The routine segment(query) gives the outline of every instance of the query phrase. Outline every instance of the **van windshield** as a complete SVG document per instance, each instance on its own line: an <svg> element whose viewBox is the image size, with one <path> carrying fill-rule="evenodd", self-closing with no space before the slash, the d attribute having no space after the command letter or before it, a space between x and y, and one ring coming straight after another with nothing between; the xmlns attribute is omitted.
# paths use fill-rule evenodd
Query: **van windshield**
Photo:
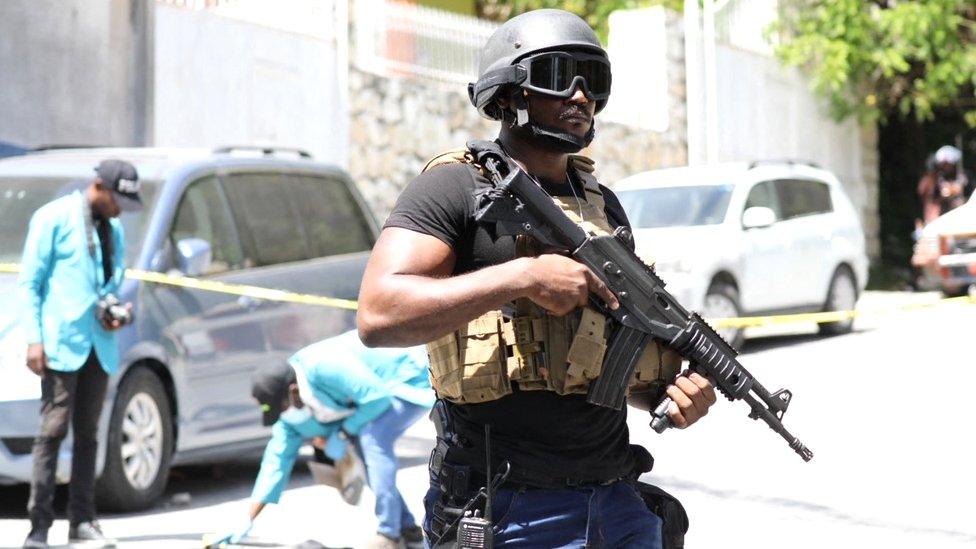
<svg viewBox="0 0 976 549"><path fill-rule="evenodd" d="M0 263L15 263L20 261L28 227L32 214L39 208L48 202L77 190L82 190L89 184L88 180L69 178L9 177L0 177ZM126 245L126 263L130 266L138 255L142 240L144 226L155 199L159 186L158 182L142 180L140 195L145 206L141 212L125 212L120 216L124 228Z"/></svg>
<svg viewBox="0 0 976 549"><path fill-rule="evenodd" d="M635 229L719 224L724 221L734 185L724 185L680 186L618 191L617 195L630 221L631 225Z"/></svg>

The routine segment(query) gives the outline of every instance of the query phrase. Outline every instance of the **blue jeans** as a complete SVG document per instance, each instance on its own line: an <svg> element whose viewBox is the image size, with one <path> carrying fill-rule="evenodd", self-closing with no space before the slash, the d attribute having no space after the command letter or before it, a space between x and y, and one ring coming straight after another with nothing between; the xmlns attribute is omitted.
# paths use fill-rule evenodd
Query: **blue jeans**
<svg viewBox="0 0 976 549"><path fill-rule="evenodd" d="M494 547L499 548L595 548L662 549L661 519L649 510L633 485L627 481L620 481L607 486L550 490L527 490L501 489L495 494L492 507L492 517L494 525ZM437 487L432 487L424 500L427 515L424 522L425 536L431 541L430 519L433 504L442 495Z"/></svg>
<svg viewBox="0 0 976 549"><path fill-rule="evenodd" d="M417 522L406 505L396 485L397 459L394 450L394 444L401 435L426 412L428 409L393 397L391 407L379 417L365 426L358 437L358 441L365 465L368 483L376 498L375 514L379 521L378 532L390 538L399 538L404 527L415 526Z"/></svg>

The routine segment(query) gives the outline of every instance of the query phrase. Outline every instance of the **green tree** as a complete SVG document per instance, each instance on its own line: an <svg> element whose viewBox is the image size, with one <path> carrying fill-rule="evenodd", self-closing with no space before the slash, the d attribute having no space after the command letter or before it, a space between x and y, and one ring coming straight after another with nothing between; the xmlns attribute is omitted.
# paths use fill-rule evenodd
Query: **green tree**
<svg viewBox="0 0 976 549"><path fill-rule="evenodd" d="M976 98L973 91L976 78L976 4L971 0L781 0L779 21L772 30L782 41L776 52L784 63L806 69L816 91L828 98L835 116L839 119L854 115L862 121L885 120L891 115L906 116L912 114L920 121L932 120L939 109L954 109L964 112L969 125L976 125Z"/></svg>
<svg viewBox="0 0 976 549"><path fill-rule="evenodd" d="M547 8L555 8L567 10L578 15L587 21L597 32L602 41L606 43L608 32L608 19L611 12L621 9L630 9L658 5L662 5L678 11L682 10L683 0L476 0L476 9L479 16L484 18L502 22L513 16L536 9Z"/></svg>

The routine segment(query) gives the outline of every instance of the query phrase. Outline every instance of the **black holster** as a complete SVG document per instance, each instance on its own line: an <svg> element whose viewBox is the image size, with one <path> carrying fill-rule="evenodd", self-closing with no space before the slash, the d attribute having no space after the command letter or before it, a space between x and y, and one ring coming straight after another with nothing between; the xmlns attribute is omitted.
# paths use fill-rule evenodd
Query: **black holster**
<svg viewBox="0 0 976 549"><path fill-rule="evenodd" d="M442 496L432 504L430 526L434 539L430 540L432 547L439 548L453 547L456 537L456 530L453 526L460 517L462 509L479 488L472 485L472 468L466 465L456 465L450 462L449 455L451 449L461 443L455 431L450 413L444 401L438 400L431 411L430 417L434 423L437 434L435 447L432 451L428 464L431 482L438 486ZM433 543L439 538L439 543Z"/></svg>
<svg viewBox="0 0 976 549"><path fill-rule="evenodd" d="M653 457L644 447L637 445L631 445L631 449L634 459L634 469L631 477L647 508L662 520L662 541L663 549L684 549L684 538L689 526L688 516L679 500L659 487L638 481L641 474L648 473L653 469L654 461Z"/></svg>
<svg viewBox="0 0 976 549"><path fill-rule="evenodd" d="M659 487L637 481L636 486L648 509L662 520L662 533L663 549L683 549L685 535L689 527L689 521L685 510L679 500Z"/></svg>

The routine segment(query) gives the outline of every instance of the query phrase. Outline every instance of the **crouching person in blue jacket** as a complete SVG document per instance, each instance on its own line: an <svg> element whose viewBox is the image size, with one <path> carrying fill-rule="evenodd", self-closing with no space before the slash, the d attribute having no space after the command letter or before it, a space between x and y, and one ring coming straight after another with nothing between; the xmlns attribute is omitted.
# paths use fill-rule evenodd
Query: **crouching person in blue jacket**
<svg viewBox="0 0 976 549"><path fill-rule="evenodd" d="M365 464L368 483L376 497L375 513L379 521L378 533L369 546L373 548L396 548L402 546L422 546L422 532L396 486L397 459L394 453L394 442L433 405L434 397L428 378L428 359L424 347L390 349L364 347L356 331L352 330L304 348L291 357L286 364L270 365L254 374L252 393L262 406L264 424L273 426L271 439L266 448L252 494L248 521L234 532L214 541L212 545L238 542L250 532L254 520L268 503L277 503L287 483L301 446L305 441L318 437L328 439L327 450L330 458L339 459L334 450L344 448L343 439L357 438Z"/></svg>

